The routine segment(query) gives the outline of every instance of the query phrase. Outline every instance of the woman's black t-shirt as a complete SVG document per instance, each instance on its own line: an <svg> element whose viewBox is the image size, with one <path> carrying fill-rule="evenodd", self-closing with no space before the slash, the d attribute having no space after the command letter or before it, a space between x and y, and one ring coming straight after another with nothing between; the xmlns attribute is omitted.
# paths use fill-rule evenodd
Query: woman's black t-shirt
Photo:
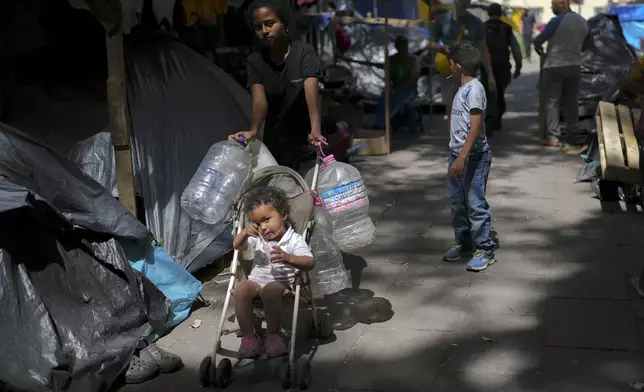
<svg viewBox="0 0 644 392"><path fill-rule="evenodd" d="M311 131L310 120L304 90L304 79L318 76L319 68L319 60L312 46L302 41L293 41L291 45L290 53L283 64L277 65L273 62L267 49L251 54L247 60L248 85L260 84L264 86L268 105L267 115L265 120L263 141L280 164L290 166L293 159L297 159L303 147L308 146L308 135Z"/></svg>

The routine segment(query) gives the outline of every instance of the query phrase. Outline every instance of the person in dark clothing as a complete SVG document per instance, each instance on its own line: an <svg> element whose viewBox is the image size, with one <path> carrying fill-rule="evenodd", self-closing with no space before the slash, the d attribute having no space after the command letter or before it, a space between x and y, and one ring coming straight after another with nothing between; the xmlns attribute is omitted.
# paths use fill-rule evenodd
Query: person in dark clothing
<svg viewBox="0 0 644 392"><path fill-rule="evenodd" d="M279 0L256 0L249 9L249 23L262 45L261 49L248 57L247 64L248 84L252 94L252 124L249 130L230 135L229 140L250 140L258 136L263 122L264 124L263 141L279 164L297 169L298 160L309 152L310 144L316 144L324 140L321 134L321 121L318 103L318 84L319 60L313 48L305 42L292 40L290 24L292 19L291 11Z"/></svg>
<svg viewBox="0 0 644 392"><path fill-rule="evenodd" d="M513 33L512 27L508 24L500 19L503 14L502 8L498 3L494 3L489 6L488 10L489 20L485 22L486 35L486 39L497 89L495 94L491 94L488 98L488 109L486 117L488 135L501 128L501 119L506 110L505 91L513 78L517 78L520 74L522 66L522 56L520 46ZM512 67L510 61L510 51L514 59L515 65L514 75L512 73ZM485 80L487 75L483 75Z"/></svg>

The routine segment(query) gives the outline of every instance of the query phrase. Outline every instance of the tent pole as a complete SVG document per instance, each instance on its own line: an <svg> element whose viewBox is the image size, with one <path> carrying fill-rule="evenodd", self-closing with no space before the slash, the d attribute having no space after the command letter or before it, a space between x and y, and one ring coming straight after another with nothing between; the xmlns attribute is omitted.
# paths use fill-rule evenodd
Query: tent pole
<svg viewBox="0 0 644 392"><path fill-rule="evenodd" d="M127 104L126 93L126 75L124 59L123 36L122 30L119 28L115 34L106 38L108 71L107 86L107 95L112 138L115 154L116 179L119 201L136 217L136 203L134 185L134 178L130 140L130 121Z"/></svg>
<svg viewBox="0 0 644 392"><path fill-rule="evenodd" d="M389 0L383 0L384 5L383 10L385 20L384 24L385 36L384 60L385 78L385 139L387 154L390 152L391 140L391 118L390 107L391 95L390 70L389 47Z"/></svg>

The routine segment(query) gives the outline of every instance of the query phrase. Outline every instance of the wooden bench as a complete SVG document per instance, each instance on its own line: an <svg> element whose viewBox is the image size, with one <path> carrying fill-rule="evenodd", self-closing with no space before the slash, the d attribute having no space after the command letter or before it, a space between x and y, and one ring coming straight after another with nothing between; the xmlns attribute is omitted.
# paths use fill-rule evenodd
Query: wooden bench
<svg viewBox="0 0 644 392"><path fill-rule="evenodd" d="M602 179L606 181L613 181L631 184L641 184L641 177L639 171L639 147L634 131L633 115L630 109L623 105L615 105L611 103L601 101L598 106L596 113L596 124L601 163Z"/></svg>

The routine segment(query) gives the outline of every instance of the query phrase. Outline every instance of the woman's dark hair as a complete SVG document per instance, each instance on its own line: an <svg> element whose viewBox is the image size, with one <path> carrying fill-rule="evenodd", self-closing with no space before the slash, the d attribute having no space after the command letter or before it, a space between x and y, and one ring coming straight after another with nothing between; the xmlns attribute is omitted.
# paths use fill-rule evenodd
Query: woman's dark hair
<svg viewBox="0 0 644 392"><path fill-rule="evenodd" d="M255 10L262 8L268 8L273 10L276 15L287 29L291 29L291 24L294 18L291 8L286 2L288 0L255 0L250 5L247 12L247 25L250 30L253 31L253 14Z"/></svg>
<svg viewBox="0 0 644 392"><path fill-rule="evenodd" d="M290 206L287 194L282 190L278 188L270 186L261 186L251 190L246 198L245 205L245 210L246 214L251 213L254 209L264 205L270 204L282 217L290 215Z"/></svg>

